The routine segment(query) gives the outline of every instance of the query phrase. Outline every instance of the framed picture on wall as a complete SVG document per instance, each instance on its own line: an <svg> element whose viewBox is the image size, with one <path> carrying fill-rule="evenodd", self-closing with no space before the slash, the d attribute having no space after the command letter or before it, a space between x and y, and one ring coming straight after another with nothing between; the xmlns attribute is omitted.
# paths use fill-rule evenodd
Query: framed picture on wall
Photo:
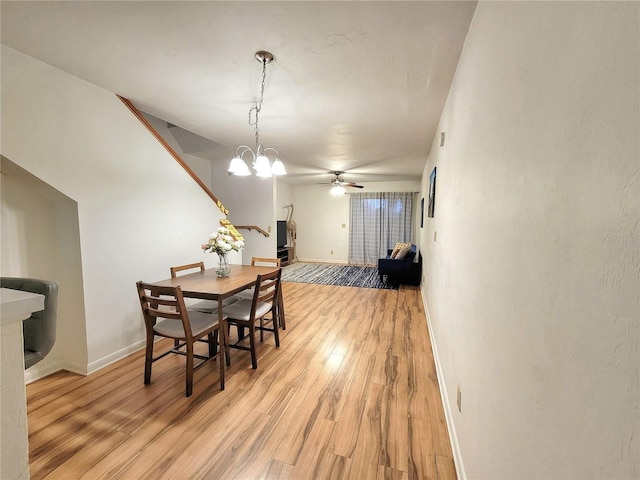
<svg viewBox="0 0 640 480"><path fill-rule="evenodd" d="M436 181L436 167L434 167L430 175L429 193L428 202L428 217L434 217L435 203Z"/></svg>

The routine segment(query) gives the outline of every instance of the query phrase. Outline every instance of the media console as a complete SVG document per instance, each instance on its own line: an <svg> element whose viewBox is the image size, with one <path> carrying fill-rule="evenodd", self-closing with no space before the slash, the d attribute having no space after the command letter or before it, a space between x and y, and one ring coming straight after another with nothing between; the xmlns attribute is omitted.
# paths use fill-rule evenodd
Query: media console
<svg viewBox="0 0 640 480"><path fill-rule="evenodd" d="M291 263L293 263L294 259L294 247L283 247L277 249L277 258L281 258L281 266L285 266Z"/></svg>

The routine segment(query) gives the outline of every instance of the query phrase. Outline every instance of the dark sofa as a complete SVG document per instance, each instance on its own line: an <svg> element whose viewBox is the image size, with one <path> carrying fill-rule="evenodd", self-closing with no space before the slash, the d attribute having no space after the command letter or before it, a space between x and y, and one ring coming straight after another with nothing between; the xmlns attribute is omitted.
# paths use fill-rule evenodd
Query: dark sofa
<svg viewBox="0 0 640 480"><path fill-rule="evenodd" d="M385 275L387 283L396 286L401 284L416 285L420 285L422 257L420 253L416 259L417 250L416 245L412 244L410 250L404 258L391 258L393 250L389 248L387 256L378 260L378 272L380 276L380 280L384 281Z"/></svg>
<svg viewBox="0 0 640 480"><path fill-rule="evenodd" d="M32 314L30 318L23 321L24 350L25 370L45 358L55 343L56 335L57 303L58 282L28 278L0 277L1 287L45 295L44 310Z"/></svg>

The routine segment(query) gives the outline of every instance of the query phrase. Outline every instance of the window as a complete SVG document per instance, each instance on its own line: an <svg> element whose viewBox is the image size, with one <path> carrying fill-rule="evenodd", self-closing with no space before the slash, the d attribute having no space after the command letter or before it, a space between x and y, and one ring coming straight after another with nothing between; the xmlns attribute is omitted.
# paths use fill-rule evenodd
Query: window
<svg viewBox="0 0 640 480"><path fill-rule="evenodd" d="M413 208L415 193L411 192L377 192L375 193L350 193L350 226L349 263L360 264L377 264L377 260L386 256L388 249L393 248L396 242L413 242Z"/></svg>

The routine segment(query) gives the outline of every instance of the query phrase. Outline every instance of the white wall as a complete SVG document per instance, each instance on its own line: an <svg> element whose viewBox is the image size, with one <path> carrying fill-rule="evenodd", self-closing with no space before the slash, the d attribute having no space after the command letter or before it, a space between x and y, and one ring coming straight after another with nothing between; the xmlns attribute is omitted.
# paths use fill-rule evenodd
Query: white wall
<svg viewBox="0 0 640 480"><path fill-rule="evenodd" d="M212 192L223 204L224 207L228 209L227 204L212 185L211 180L215 178L212 172L215 162L198 156L189 154L185 152L173 134L176 129L167 127L167 122L145 113L144 116L157 133L162 137L195 174ZM243 255L243 251L238 252L232 251L228 255L228 261L232 264L242 264ZM212 266L218 265L218 257L214 254L208 253L206 255L210 260ZM211 225L211 230L209 234L213 234L220 225L217 223ZM231 195L231 192L223 191L223 194ZM182 133L190 133L183 130ZM226 218L222 215L221 218ZM187 298L187 305L189 301Z"/></svg>
<svg viewBox="0 0 640 480"><path fill-rule="evenodd" d="M291 185L277 181L276 186L276 198L274 212L274 216L276 220L286 220L289 210L284 208L287 205L293 204L292 187ZM295 221L296 214L295 211L295 204L294 207L294 211L292 219Z"/></svg>
<svg viewBox="0 0 640 480"><path fill-rule="evenodd" d="M114 94L3 46L2 53L2 154L77 203L78 240L84 295L75 307L84 317L86 328L86 371L90 372L116 359L143 344L143 324L135 289L136 280L157 280L169 277L169 266L203 260L212 267L216 260L201 251L200 246L217 225L222 215L209 198L127 109ZM16 231L6 235L12 245L5 245L4 227L2 252L19 250L23 258L41 257L43 246L21 244L20 239L43 233L17 231L22 226L15 224ZM2 275L28 276L36 271L27 262L18 263L5 273L4 260Z"/></svg>
<svg viewBox="0 0 640 480"><path fill-rule="evenodd" d="M297 232L297 258L302 261L342 263L348 263L349 233L349 199L348 195L337 197L331 195L330 188L305 185L293 185L291 189L292 202L295 208L293 218L296 222ZM420 181L407 181L405 182L368 182L362 184L365 188L357 192L416 192L420 190ZM418 198L415 214L417 220L420 206Z"/></svg>
<svg viewBox="0 0 640 480"><path fill-rule="evenodd" d="M435 140L423 176L423 196L428 192L428 176L435 164L438 168L435 219L426 218L420 241L425 259L423 288L449 415L454 427L459 473L466 478L499 478L628 479L640 477L639 358L639 146L639 15L637 2L479 2L439 128L446 133L446 145L441 149ZM456 407L456 387L462 391L462 413Z"/></svg>

